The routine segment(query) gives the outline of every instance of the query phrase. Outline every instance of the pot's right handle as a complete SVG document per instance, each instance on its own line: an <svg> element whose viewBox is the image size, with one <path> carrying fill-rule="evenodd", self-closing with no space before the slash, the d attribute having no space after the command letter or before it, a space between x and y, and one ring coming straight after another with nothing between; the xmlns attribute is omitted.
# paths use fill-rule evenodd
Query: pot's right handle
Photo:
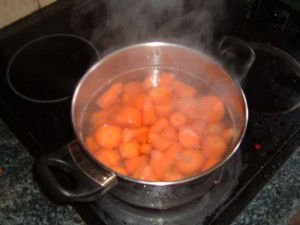
<svg viewBox="0 0 300 225"><path fill-rule="evenodd" d="M236 79L239 83L242 83L254 61L255 61L255 54L252 48L245 42L238 38L231 36L224 36L220 42L218 47L220 58L224 67L232 74L234 74Z"/></svg>
<svg viewBox="0 0 300 225"><path fill-rule="evenodd" d="M118 182L115 174L111 173L98 165L86 154L77 141L75 141L54 152L49 153L40 157L37 161L36 167L36 171L38 178L44 189L58 199L64 201L72 201L87 202L96 200ZM67 187L62 180L57 178L57 173L63 174L72 180L74 184L74 187Z"/></svg>

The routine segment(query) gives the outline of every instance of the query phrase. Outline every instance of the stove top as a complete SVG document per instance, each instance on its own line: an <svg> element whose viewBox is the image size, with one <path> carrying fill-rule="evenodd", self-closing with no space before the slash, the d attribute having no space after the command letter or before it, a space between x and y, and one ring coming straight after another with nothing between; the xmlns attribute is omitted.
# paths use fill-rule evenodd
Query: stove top
<svg viewBox="0 0 300 225"><path fill-rule="evenodd" d="M227 163L221 176L214 187L204 197L179 208L162 211L140 209L122 202L109 194L104 195L98 202L72 204L87 224L217 224L230 224L239 214L300 144L300 69L298 63L300 59L300 29L296 21L300 21L300 12L278 1L253 1L227 4L231 21L230 26L223 26L216 36L226 34L235 35L249 42L256 54L256 61L242 84L249 104L249 124L245 137L237 154ZM109 8L105 2L92 0L85 1L77 0L75 1L60 1L0 31L0 115L30 153L36 157L65 145L74 139L70 116L71 97L77 82L90 65L109 50L133 42L132 38L124 41L119 37L123 33L116 33L120 27L114 27L111 21L106 19ZM155 37L173 39L184 36L173 27L178 23L174 20L161 27L172 27L171 38L162 36L157 32L151 37L142 32L135 35L135 40L144 41ZM199 37L193 32L198 27L185 28L183 32L192 32L192 38ZM188 18L193 19L198 12L196 7L192 13L188 13ZM159 19L151 28L155 29L164 21ZM201 43L206 42L200 34ZM107 29L106 26L110 26L115 29ZM102 34L95 36L95 31ZM122 10L121 5L117 10ZM296 59L291 58L287 53Z"/></svg>

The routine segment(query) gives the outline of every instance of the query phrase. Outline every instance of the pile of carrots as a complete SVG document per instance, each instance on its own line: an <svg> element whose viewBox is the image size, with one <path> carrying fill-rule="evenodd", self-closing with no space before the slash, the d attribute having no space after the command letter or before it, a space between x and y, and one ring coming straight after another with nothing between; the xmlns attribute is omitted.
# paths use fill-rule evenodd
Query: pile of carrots
<svg viewBox="0 0 300 225"><path fill-rule="evenodd" d="M222 100L214 95L202 95L193 87L177 79L173 73L163 72L159 77L149 75L142 81L133 81L125 83L118 82L113 84L93 102L99 109L90 116L92 131L85 140L86 147L96 159L119 174L146 181L176 181L200 174L210 169L220 162L225 156L233 136L234 130L225 120L226 109Z"/></svg>

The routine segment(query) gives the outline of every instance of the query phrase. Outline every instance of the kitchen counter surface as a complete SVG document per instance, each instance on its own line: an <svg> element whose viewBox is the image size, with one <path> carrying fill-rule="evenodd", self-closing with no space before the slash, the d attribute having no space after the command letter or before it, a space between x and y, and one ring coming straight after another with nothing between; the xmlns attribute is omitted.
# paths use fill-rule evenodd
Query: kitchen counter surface
<svg viewBox="0 0 300 225"><path fill-rule="evenodd" d="M28 225L33 224L49 224L53 225L58 224L66 225L70 224L75 225L84 224L82 220L76 212L70 206L58 206L48 200L40 191L32 173L33 160L28 153L15 137L11 134L0 118L0 214L0 224L5 225L24 224ZM269 183L259 194L236 220L233 224L236 225L261 224L266 225L286 225L291 217L300 209L300 147L281 168Z"/></svg>

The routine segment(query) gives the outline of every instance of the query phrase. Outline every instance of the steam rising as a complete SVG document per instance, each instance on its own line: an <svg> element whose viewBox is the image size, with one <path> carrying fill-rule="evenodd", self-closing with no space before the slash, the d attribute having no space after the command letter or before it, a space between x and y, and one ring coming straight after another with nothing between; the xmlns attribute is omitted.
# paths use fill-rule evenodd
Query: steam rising
<svg viewBox="0 0 300 225"><path fill-rule="evenodd" d="M217 30L220 23L225 17L224 0L192 0L188 1L180 0L104 0L106 15L103 22L98 21L99 25L95 27L94 31L89 38L93 43L106 49L113 47L115 48L126 45L144 41L161 40L175 42L192 46L196 46L199 48L206 48L210 46L213 41L214 35ZM77 11L82 9L82 7L77 7ZM95 15L94 20L100 20ZM75 20L81 20L77 17L74 17ZM93 1L90 0L88 4L92 4ZM84 24L80 27L84 28Z"/></svg>

